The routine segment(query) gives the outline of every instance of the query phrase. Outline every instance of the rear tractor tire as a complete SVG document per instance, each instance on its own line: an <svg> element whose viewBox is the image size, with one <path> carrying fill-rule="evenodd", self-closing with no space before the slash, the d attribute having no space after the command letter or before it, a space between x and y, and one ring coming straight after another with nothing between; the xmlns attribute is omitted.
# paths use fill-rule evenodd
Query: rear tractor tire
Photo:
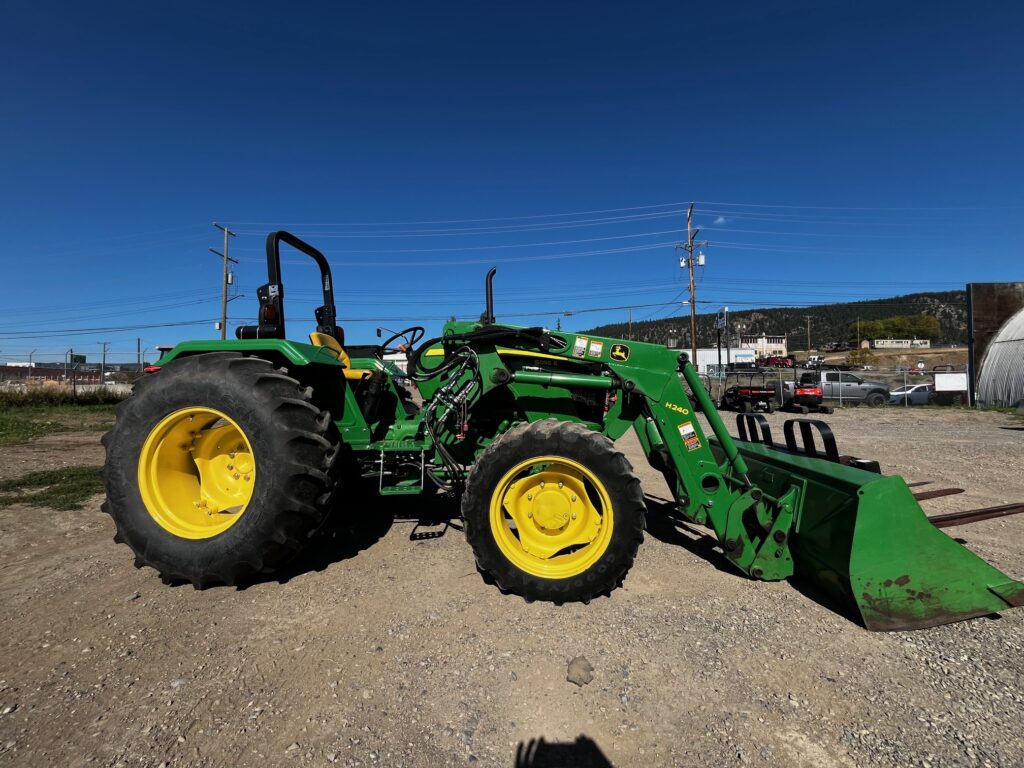
<svg viewBox="0 0 1024 768"><path fill-rule="evenodd" d="M616 589L631 566L643 537L646 509L640 483L628 461L607 437L574 423L546 420L514 427L484 450L468 477L462 508L467 538L473 549L479 570L504 590L531 600L545 600L557 603L583 601Z"/></svg>
<svg viewBox="0 0 1024 768"><path fill-rule="evenodd" d="M137 382L134 395L118 406L114 429L102 438L107 452L103 475L108 497L103 506L116 525L115 539L133 549L136 567L151 566L168 582L187 581L198 587L239 583L276 569L300 552L324 520L332 484L328 473L338 448L332 439L330 414L312 403L312 391L266 360L233 353L208 353L176 360Z"/></svg>

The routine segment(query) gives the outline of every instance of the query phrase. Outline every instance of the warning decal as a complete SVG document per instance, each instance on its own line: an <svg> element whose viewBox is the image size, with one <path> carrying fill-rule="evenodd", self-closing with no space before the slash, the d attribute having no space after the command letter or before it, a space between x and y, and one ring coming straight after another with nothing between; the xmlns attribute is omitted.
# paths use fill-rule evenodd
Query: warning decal
<svg viewBox="0 0 1024 768"><path fill-rule="evenodd" d="M593 357L599 358L603 351L603 341L594 340L589 343L588 356Z"/></svg>
<svg viewBox="0 0 1024 768"><path fill-rule="evenodd" d="M574 357L581 358L585 356L588 340L586 337L576 337L572 353Z"/></svg>
<svg viewBox="0 0 1024 768"><path fill-rule="evenodd" d="M681 436L688 451L698 450L701 446L700 440L693 426L693 422L686 422L678 427Z"/></svg>

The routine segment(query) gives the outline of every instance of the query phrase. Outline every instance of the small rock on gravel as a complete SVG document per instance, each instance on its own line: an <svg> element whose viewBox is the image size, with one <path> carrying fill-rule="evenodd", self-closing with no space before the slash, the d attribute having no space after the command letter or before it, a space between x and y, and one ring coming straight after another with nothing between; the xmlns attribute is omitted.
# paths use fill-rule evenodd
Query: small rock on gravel
<svg viewBox="0 0 1024 768"><path fill-rule="evenodd" d="M593 679L594 668L585 657L580 656L572 659L568 664L566 680L580 687L589 684Z"/></svg>

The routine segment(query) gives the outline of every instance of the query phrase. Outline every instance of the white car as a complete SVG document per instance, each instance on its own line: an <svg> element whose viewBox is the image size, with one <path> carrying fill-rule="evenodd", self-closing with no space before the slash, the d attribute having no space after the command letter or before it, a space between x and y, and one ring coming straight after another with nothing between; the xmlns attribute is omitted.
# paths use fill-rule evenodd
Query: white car
<svg viewBox="0 0 1024 768"><path fill-rule="evenodd" d="M931 396L935 389L934 384L916 384L903 386L891 392L889 402L890 405L909 405L928 404Z"/></svg>

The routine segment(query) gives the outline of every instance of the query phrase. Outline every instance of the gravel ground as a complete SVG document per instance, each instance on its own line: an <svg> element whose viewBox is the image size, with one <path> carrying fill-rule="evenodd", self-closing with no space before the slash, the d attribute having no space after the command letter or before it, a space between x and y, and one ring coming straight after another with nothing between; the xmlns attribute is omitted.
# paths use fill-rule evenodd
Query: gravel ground
<svg viewBox="0 0 1024 768"><path fill-rule="evenodd" d="M486 585L475 571L472 554L455 527L438 538L410 541L414 523L399 516L422 509L419 502L348 510L362 522L308 555L282 578L241 589L165 587L151 570L134 570L128 549L111 543L112 523L99 512L99 498L78 513L15 507L0 510L0 606L7 621L0 642L0 765L206 766L231 765L480 766L1021 766L1024 762L1024 611L911 633L869 633L783 583L756 583L732 573L707 540L678 532L657 515L623 588L588 605L527 604ZM969 489L964 495L923 502L930 513L1024 499L1024 433L1010 417L989 413L855 408L828 417L843 451L881 460L884 471ZM15 474L53 465L101 463L95 436L72 435L3 450L0 465ZM967 545L1015 578L1024 578L1023 515L957 529ZM622 441L656 512L669 496L661 476L649 469L631 436ZM781 435L781 415L769 416Z"/></svg>

